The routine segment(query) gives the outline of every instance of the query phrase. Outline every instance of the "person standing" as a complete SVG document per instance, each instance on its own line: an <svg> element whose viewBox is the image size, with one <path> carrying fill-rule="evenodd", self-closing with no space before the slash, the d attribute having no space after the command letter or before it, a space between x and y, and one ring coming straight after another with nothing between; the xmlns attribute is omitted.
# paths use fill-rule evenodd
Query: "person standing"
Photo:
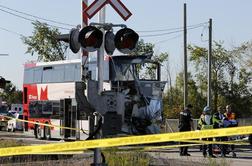
<svg viewBox="0 0 252 166"><path fill-rule="evenodd" d="M213 129L213 116L211 115L211 111L210 107L206 106L205 106L198 122L198 127L200 130ZM207 147L208 149L208 153L209 157L211 157L215 158L214 154L213 156L212 148L212 144L205 145L205 143L202 148L203 156L206 157L207 155ZM213 138L205 138L201 140L208 141L213 141Z"/></svg>
<svg viewBox="0 0 252 166"><path fill-rule="evenodd" d="M191 127L194 131L193 126L193 122L191 113L191 109L194 107L190 104L188 104L184 110L180 112L179 123L179 131L182 132L187 131L191 131ZM180 156L190 156L190 154L188 152L188 148L186 145L185 147L181 147L180 150ZM182 144L186 144L184 143L179 143Z"/></svg>
<svg viewBox="0 0 252 166"><path fill-rule="evenodd" d="M215 129L219 128L223 128L224 127L223 124L224 117L225 119L223 112L224 114L225 110L223 107L219 106L217 111L218 112L214 113L213 118L213 128ZM221 153L221 157L225 157L225 151L226 145L222 144L219 145L219 146ZM217 137L216 140L219 141L224 141L227 139L224 137Z"/></svg>
<svg viewBox="0 0 252 166"><path fill-rule="evenodd" d="M227 105L226 108L226 112L224 114L224 119L223 123L224 127L234 127L238 126L237 119L236 121L236 116L234 112L232 112L232 108L231 105ZM234 157L236 157L236 153L234 152L235 146L233 145L231 145L231 150L233 158ZM224 149L223 149L225 153L223 154L226 154L228 150L228 147L226 146L224 146ZM228 137L225 137L225 141L228 141Z"/></svg>

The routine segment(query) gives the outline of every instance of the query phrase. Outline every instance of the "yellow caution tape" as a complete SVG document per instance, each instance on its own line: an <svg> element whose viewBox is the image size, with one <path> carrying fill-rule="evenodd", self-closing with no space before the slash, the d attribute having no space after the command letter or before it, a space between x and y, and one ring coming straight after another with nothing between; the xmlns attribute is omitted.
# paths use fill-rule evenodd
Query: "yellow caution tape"
<svg viewBox="0 0 252 166"><path fill-rule="evenodd" d="M114 149L111 151L146 151L162 149L169 149L183 147L194 146L201 145L203 144L181 144L177 145L173 145L159 146L155 146L139 147L131 147L124 149ZM52 154L60 154L58 155L62 154L64 155L64 154L68 155L66 154L82 154L84 153L83 149L82 151L78 150L79 151L70 151L56 152L40 153L36 153L39 154L49 155ZM105 149L101 151L108 151L108 152L112 150L110 149Z"/></svg>
<svg viewBox="0 0 252 166"><path fill-rule="evenodd" d="M248 145L250 144L245 142L239 141L211 141L197 140L181 140L179 142L195 143L208 144L219 144L234 145Z"/></svg>
<svg viewBox="0 0 252 166"><path fill-rule="evenodd" d="M135 145L153 143L157 143L173 141L178 141L182 140L195 139L216 137L251 134L252 132L252 126L247 126L243 127L237 127L218 129L213 129L197 131L182 132L174 133L158 134L139 136L135 136L115 138L100 139L94 140L81 141L62 143L51 144L43 145L31 146L27 146L7 148L0 148L0 156L6 156L19 155L30 154L45 153L52 152L73 151L82 150L94 148L99 148L110 147L130 145Z"/></svg>
<svg viewBox="0 0 252 166"><path fill-rule="evenodd" d="M13 119L21 122L27 122L28 123L40 125L50 127L54 127L64 129L74 130L79 131L86 131L87 133L88 130L81 129L75 128L67 127L56 125L49 124L37 122L25 120L11 117L7 116L2 116L9 119Z"/></svg>

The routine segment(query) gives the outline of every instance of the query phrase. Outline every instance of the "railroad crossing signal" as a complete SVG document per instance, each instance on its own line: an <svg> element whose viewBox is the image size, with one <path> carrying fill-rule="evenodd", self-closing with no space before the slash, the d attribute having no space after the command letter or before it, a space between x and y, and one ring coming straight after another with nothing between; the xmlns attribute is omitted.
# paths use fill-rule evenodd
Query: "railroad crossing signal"
<svg viewBox="0 0 252 166"><path fill-rule="evenodd" d="M91 52L96 51L101 47L103 40L103 36L104 36L102 31L94 26L86 26L79 31L79 29L72 29L69 34L60 35L58 36L58 40L68 42L73 53L77 53L81 47L86 51ZM112 55L116 47L120 52L121 52L125 54L132 52L135 48L137 44L139 37L139 35L133 30L125 27L121 29L114 35L114 34L111 29L107 30L105 33L104 46L107 53L107 54Z"/></svg>
<svg viewBox="0 0 252 166"><path fill-rule="evenodd" d="M126 21L132 14L120 0L95 0L90 6L86 8L84 12L85 12L89 19L90 19L103 7L107 4L109 3L123 19Z"/></svg>

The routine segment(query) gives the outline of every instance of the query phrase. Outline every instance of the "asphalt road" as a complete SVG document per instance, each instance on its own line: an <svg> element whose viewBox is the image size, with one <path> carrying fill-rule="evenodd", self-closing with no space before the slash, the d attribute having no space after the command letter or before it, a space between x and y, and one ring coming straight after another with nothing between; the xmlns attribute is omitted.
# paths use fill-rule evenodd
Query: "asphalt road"
<svg viewBox="0 0 252 166"><path fill-rule="evenodd" d="M156 159L157 163L152 164L155 165L183 165L187 166L189 165L193 166L198 165L202 166L203 165L218 165L223 166L227 165L234 166L251 166L252 164L252 147L250 146L237 146L235 150L237 157L235 158L232 157L231 153L224 158L217 154L214 154L218 157L216 158L207 158L209 157L204 158L202 152L198 150L200 149L198 148L191 148L188 152L192 155L188 157L186 156L180 156L179 154L179 150L178 148L172 149L164 149L162 150L149 152L149 153L152 157Z"/></svg>

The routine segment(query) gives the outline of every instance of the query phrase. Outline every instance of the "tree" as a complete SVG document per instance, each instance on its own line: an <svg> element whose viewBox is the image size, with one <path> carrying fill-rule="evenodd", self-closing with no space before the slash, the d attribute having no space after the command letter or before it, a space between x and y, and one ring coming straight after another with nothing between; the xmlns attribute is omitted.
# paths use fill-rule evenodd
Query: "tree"
<svg viewBox="0 0 252 166"><path fill-rule="evenodd" d="M245 54L243 49L247 49L247 47L242 47L231 50L227 50L223 47L223 43L219 42L214 42L213 49L212 60L213 58L212 67L212 87L213 101L212 106L213 110L216 110L218 105L222 105L232 104L235 112L241 117L249 115L252 112L251 87L250 87L252 75L250 68L245 69L240 62L238 64L237 57L243 56L240 54ZM201 92L202 97L206 98L207 76L207 50L204 48L196 46L189 46L189 50L191 54L190 60L194 66L194 75L199 88Z"/></svg>
<svg viewBox="0 0 252 166"><path fill-rule="evenodd" d="M135 49L130 55L142 55L151 53L155 52L153 51L154 47L154 44L150 43L145 43L143 39L141 39L137 44L137 45Z"/></svg>
<svg viewBox="0 0 252 166"><path fill-rule="evenodd" d="M167 54L169 53L163 53L155 55L153 55L155 45L150 43L146 43L141 39L138 43L135 50L130 54L131 56L140 55L144 55L149 56L150 59L154 62L161 64L167 60L169 55ZM138 69L142 68L144 71L145 72L141 73L142 76L140 77L154 79L156 77L155 72L157 65L156 65L152 63L148 63L150 64L145 64L145 66L138 66Z"/></svg>
<svg viewBox="0 0 252 166"><path fill-rule="evenodd" d="M184 75L183 72L180 72L177 76L175 86L172 88L168 89L167 94L172 93L177 95L173 95L173 101L169 100L166 103L168 107L166 111L166 117L169 118L177 118L179 117L179 113L183 108L183 89L184 85L183 76ZM201 95L198 90L198 88L195 81L194 81L192 76L191 73L188 73L188 98L191 104L193 105L192 114L195 118L199 117L202 111L206 98Z"/></svg>
<svg viewBox="0 0 252 166"><path fill-rule="evenodd" d="M22 91L18 90L17 89L12 83L7 83L4 89L3 88L3 92L0 92L0 96L3 100L7 102L8 105L15 103L21 104L22 102Z"/></svg>
<svg viewBox="0 0 252 166"><path fill-rule="evenodd" d="M34 53L38 53L38 61L45 61L45 62L49 61L64 60L65 58L64 54L68 46L64 42L60 42L55 38L61 33L57 30L59 29L49 27L46 23L42 23L38 21L32 23L34 26L33 36L25 37L21 38L23 42L27 45L27 49L26 53L30 53L33 57Z"/></svg>

